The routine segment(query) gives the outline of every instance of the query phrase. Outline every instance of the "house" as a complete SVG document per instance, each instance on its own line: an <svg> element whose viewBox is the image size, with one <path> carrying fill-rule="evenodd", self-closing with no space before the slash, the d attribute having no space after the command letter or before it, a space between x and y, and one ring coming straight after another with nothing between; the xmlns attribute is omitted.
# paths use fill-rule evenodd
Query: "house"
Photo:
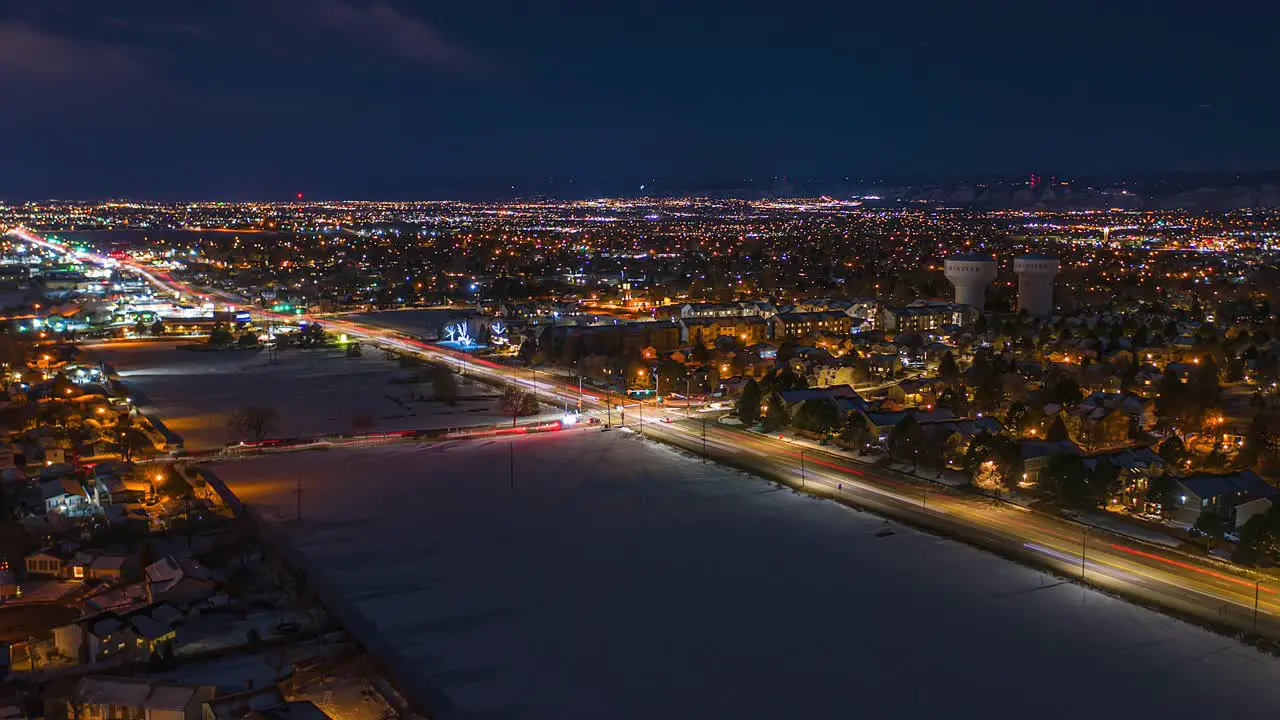
<svg viewBox="0 0 1280 720"><path fill-rule="evenodd" d="M1177 522L1194 525L1203 513L1212 513L1224 518L1233 528L1238 529L1255 515L1267 512L1280 494L1280 490L1269 485L1253 471L1245 471L1221 474L1207 473L1196 473L1177 480L1176 487L1175 510L1172 517Z"/></svg>
<svg viewBox="0 0 1280 720"><path fill-rule="evenodd" d="M794 417L800 406L809 401L834 403L840 411L842 416L846 417L856 412L866 411L869 407L865 400L849 385L822 388L811 388L790 390L777 393L783 402L789 416Z"/></svg>
<svg viewBox="0 0 1280 720"><path fill-rule="evenodd" d="M65 625L54 628L54 645L60 655L90 664L119 656L134 661L148 659L167 644L172 644L176 638L175 624L184 617L183 612L169 602L157 602L123 613L108 611L86 617Z"/></svg>
<svg viewBox="0 0 1280 720"><path fill-rule="evenodd" d="M1019 440L1019 444L1023 461L1024 481L1033 484L1038 483L1041 475L1047 468L1051 460L1054 456L1066 454L1082 455L1081 449L1075 444L1067 440L1060 441L1038 440Z"/></svg>
<svg viewBox="0 0 1280 720"><path fill-rule="evenodd" d="M93 559L88 565L86 575L90 578L111 581L121 580L134 564L133 558L129 556L109 554L102 554Z"/></svg>
<svg viewBox="0 0 1280 720"><path fill-rule="evenodd" d="M1106 499L1107 506L1117 506L1133 512L1158 512L1158 502L1148 496L1152 479L1163 474L1165 470L1164 460L1149 448L1137 448L1131 447L1085 456L1084 461L1086 468L1093 472L1101 461L1109 463L1114 469L1116 482Z"/></svg>
<svg viewBox="0 0 1280 720"><path fill-rule="evenodd" d="M68 475L43 480L40 484L40 492L46 514L58 514L66 516L77 516L90 513L97 507L93 497L77 478Z"/></svg>
<svg viewBox="0 0 1280 720"><path fill-rule="evenodd" d="M26 556L23 561L28 575L40 575L56 577L65 577L68 572L67 564L70 557L53 549L47 549Z"/></svg>
<svg viewBox="0 0 1280 720"><path fill-rule="evenodd" d="M215 720L211 705L216 691L215 686L185 685L153 682L141 679L92 676L79 679L67 702L67 716L79 720Z"/></svg>
<svg viewBox="0 0 1280 720"><path fill-rule="evenodd" d="M1132 425L1131 416L1122 408L1117 406L1109 408L1081 403L1068 413L1065 423L1073 438L1083 445L1101 447L1119 445L1129 442Z"/></svg>

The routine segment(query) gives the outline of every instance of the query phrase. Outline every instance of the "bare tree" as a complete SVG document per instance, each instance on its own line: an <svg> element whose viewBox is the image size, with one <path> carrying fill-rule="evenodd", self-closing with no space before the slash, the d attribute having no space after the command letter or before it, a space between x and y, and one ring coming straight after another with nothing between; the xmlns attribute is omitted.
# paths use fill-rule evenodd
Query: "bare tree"
<svg viewBox="0 0 1280 720"><path fill-rule="evenodd" d="M228 429L234 434L256 442L260 442L275 429L278 423L278 415L273 407L265 405L255 405L243 407L237 410L228 421Z"/></svg>
<svg viewBox="0 0 1280 720"><path fill-rule="evenodd" d="M525 391L513 385L508 385L504 389L499 401L500 406L506 414L511 415L514 427L519 416L535 415L539 409L539 405L532 393Z"/></svg>

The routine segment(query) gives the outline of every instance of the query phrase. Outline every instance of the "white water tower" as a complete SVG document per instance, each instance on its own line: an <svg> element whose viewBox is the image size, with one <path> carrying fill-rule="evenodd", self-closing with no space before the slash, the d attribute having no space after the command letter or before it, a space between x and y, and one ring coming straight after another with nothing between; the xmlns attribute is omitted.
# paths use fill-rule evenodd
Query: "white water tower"
<svg viewBox="0 0 1280 720"><path fill-rule="evenodd" d="M1018 310L1026 312L1028 316L1036 318L1048 318L1053 312L1053 292L1054 280L1059 268L1059 261L1056 257L1035 253L1015 257L1014 270L1018 277Z"/></svg>
<svg viewBox="0 0 1280 720"><path fill-rule="evenodd" d="M978 253L970 253L953 256L945 260L944 273L955 289L955 304L970 306L982 312L985 307L985 290L994 280L997 274L997 263L991 256Z"/></svg>

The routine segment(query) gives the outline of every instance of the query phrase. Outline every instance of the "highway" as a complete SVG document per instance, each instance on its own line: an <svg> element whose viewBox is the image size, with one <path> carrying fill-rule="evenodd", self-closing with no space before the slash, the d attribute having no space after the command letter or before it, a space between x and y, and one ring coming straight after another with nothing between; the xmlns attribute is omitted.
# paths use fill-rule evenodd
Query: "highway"
<svg viewBox="0 0 1280 720"><path fill-rule="evenodd" d="M1220 561L1195 557L1165 547L1148 544L1068 520L860 463L834 452L720 424L707 416L688 417L686 413L631 406L625 410L626 428L690 452L819 495L831 497L893 519L977 546L1126 597L1213 625L1280 639L1280 595L1273 579ZM342 333L370 344L458 366L461 371L495 384L515 383L536 391L541 401L577 407L602 417L606 415L603 395L543 372L506 366L379 327L336 318L319 318L328 331ZM243 307L268 320L295 322L300 318L253 309L237 297L217 291L193 288L166 275L126 264L158 288L175 295ZM18 236L48 246L40 237L20 232ZM611 413L615 425L622 420L615 408ZM106 260L97 256L80 254L81 259Z"/></svg>

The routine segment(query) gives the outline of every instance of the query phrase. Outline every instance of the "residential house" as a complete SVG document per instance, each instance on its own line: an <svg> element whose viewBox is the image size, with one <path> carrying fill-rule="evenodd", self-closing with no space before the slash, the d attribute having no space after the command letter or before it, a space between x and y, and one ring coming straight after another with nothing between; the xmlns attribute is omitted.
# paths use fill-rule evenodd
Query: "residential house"
<svg viewBox="0 0 1280 720"><path fill-rule="evenodd" d="M1248 470L1224 474L1196 473L1177 480L1173 520L1193 526L1204 512L1214 513L1228 522L1231 527L1238 529L1255 515L1267 512L1280 494L1280 490L1269 485L1254 472Z"/></svg>
<svg viewBox="0 0 1280 720"><path fill-rule="evenodd" d="M216 686L186 685L153 682L143 679L92 676L80 678L67 702L67 717L83 720L214 720L215 716L211 707L216 691Z"/></svg>
<svg viewBox="0 0 1280 720"><path fill-rule="evenodd" d="M68 574L67 564L70 557L63 553L53 549L47 549L28 555L24 559L24 564L28 575L41 575L55 577L64 577Z"/></svg>
<svg viewBox="0 0 1280 720"><path fill-rule="evenodd" d="M91 495L82 484L80 480L70 475L43 480L40 484L40 492L46 515L78 516L92 513L96 508L96 495Z"/></svg>
<svg viewBox="0 0 1280 720"><path fill-rule="evenodd" d="M1072 437L1082 445L1093 447L1104 447L1124 444L1130 441L1131 417L1120 407L1107 408L1082 403L1071 409L1066 416L1065 423Z"/></svg>
<svg viewBox="0 0 1280 720"><path fill-rule="evenodd" d="M1100 462L1110 463L1115 471L1116 482L1106 499L1107 506L1117 506L1131 512L1157 512L1159 503L1148 495L1152 479L1164 474L1165 464L1162 458L1149 448L1138 448L1127 448L1091 455L1084 458L1085 466L1092 472Z"/></svg>
<svg viewBox="0 0 1280 720"><path fill-rule="evenodd" d="M59 655L89 664L121 656L130 661L146 660L167 644L172 644L176 638L176 624L182 620L184 613L169 602L157 602L123 613L109 611L83 618L71 623L54 628L54 645Z"/></svg>
<svg viewBox="0 0 1280 720"><path fill-rule="evenodd" d="M1024 482L1032 484L1039 483L1041 476L1054 456L1066 454L1082 455L1081 449L1074 443L1068 440L1059 441L1039 440L1018 440L1023 461Z"/></svg>

